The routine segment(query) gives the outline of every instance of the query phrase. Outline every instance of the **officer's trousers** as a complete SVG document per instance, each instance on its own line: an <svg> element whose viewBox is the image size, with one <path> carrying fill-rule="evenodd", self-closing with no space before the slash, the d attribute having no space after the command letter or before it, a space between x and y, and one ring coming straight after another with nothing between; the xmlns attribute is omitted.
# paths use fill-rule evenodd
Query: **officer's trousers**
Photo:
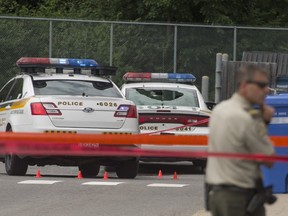
<svg viewBox="0 0 288 216"><path fill-rule="evenodd" d="M239 191L223 190L212 190L209 194L209 207L212 214L212 216L265 216L265 210L264 206L259 207L254 213L247 214L246 210L247 206L253 195L254 194Z"/></svg>

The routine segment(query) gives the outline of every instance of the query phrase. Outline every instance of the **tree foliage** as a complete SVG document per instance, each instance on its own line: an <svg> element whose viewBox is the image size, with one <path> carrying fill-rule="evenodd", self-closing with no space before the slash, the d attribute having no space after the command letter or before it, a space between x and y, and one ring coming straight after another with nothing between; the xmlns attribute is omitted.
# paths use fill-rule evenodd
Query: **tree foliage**
<svg viewBox="0 0 288 216"><path fill-rule="evenodd" d="M180 0L51 0L0 0L0 15L58 18L65 18L99 20L153 22L186 23L220 25L263 26L286 27L288 23L288 0ZM168 72L173 70L174 26L160 26L134 25L115 24L113 34L113 64L119 68L119 73L115 80L120 86L121 82L121 75L127 70L141 71ZM209 75L213 80L215 61L215 53L220 52L225 52L232 55L233 51L233 29L180 27L178 31L177 48L177 71L194 72L198 78L198 86L201 75ZM53 44L52 49L53 57L93 58L103 64L109 64L110 24L84 23L54 21L52 35ZM2 19L0 23L1 37L0 43L1 49L0 63L6 79L9 74L15 73L15 61L22 56L49 56L49 23L28 20L18 21L10 21ZM252 50L275 51L288 51L287 32L275 32L260 31L256 32L239 29L237 35L237 55L241 58L241 52Z"/></svg>
<svg viewBox="0 0 288 216"><path fill-rule="evenodd" d="M196 23L217 24L236 25L283 26L287 26L288 16L286 12L288 8L288 0L196 0L129 0L40 0L36 1L32 0L0 0L0 13L6 15L29 16L68 18L78 18L89 19L110 20L151 21Z"/></svg>

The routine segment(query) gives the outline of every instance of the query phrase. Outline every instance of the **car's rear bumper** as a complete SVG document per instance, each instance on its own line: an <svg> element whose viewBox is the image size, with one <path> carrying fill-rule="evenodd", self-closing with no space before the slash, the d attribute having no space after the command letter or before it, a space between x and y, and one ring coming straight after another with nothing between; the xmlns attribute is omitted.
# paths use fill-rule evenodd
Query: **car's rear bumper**
<svg viewBox="0 0 288 216"><path fill-rule="evenodd" d="M145 150L149 151L150 150L157 154L158 151L159 153L159 157L155 156L151 157L145 156L146 155L140 157L141 162L142 161L157 162L170 162L185 161L206 160L206 158L202 157L180 157L179 154L186 152L184 153L192 152L190 153L197 152L203 152L207 151L208 146L204 146L198 145L200 146L178 145L169 145L165 146L161 145L151 145L143 144L145 145L141 145L141 149L145 151ZM161 157L161 151L165 151L165 153L169 153L169 157Z"/></svg>
<svg viewBox="0 0 288 216"><path fill-rule="evenodd" d="M125 157L106 156L102 157L92 156L87 157L83 156L40 156L40 157L31 155L33 156L27 156L23 158L30 165L35 165L42 166L49 165L70 166L78 166L82 164L91 163L96 163L100 165L112 166L116 166L122 162L122 161L135 160L139 160L139 158L130 156L129 157L125 156Z"/></svg>
<svg viewBox="0 0 288 216"><path fill-rule="evenodd" d="M67 128L61 127L63 128L54 127L53 125L37 127L32 125L15 125L11 128L13 132L27 132L34 133L32 132L39 133L68 133L87 134L139 134L139 130L136 128L131 128L111 129L107 129L87 128L73 128L65 127Z"/></svg>

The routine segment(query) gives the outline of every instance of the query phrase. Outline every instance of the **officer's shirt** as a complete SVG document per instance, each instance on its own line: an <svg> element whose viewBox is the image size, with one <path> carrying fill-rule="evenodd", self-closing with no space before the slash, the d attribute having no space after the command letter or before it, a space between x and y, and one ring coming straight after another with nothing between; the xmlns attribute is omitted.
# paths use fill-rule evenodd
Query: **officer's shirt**
<svg viewBox="0 0 288 216"><path fill-rule="evenodd" d="M258 110L253 109L246 99L236 93L228 100L222 102L214 108L209 123L209 134L208 151L215 152L224 152L249 154L254 153L267 154L269 155L275 153L272 144L268 139L266 126ZM211 184L229 184L245 188L255 188L255 179L261 177L259 162L249 160L211 157L208 160L206 172L206 181Z"/></svg>

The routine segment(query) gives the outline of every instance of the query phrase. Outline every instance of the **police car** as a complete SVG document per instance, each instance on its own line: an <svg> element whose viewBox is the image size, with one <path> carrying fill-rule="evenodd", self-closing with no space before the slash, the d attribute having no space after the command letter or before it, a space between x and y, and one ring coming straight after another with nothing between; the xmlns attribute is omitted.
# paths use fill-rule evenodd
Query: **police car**
<svg viewBox="0 0 288 216"><path fill-rule="evenodd" d="M109 76L115 73L116 68L112 67L100 67L96 61L89 59L36 58L24 57L18 60L17 63L21 70L21 74L11 79L7 83L0 91L0 130L8 132L28 132L51 133L103 134L107 133L118 134L138 134L139 132L137 108L134 103L125 99L118 87L108 78L99 77L100 75ZM136 177L138 170L138 158L130 157L75 157L67 155L60 157L53 156L41 157L36 157L32 155L22 155L8 154L3 157L5 164L6 171L8 175L25 175L29 165L37 165L41 166L51 164L67 166L78 166L84 176L95 176L98 174L100 165L112 165L116 167L116 172L119 178L132 178Z"/></svg>
<svg viewBox="0 0 288 216"><path fill-rule="evenodd" d="M121 88L122 93L126 96L126 98L133 101L137 106L139 117L139 122L140 132L143 134L159 135L163 134L176 135L208 135L208 120L211 112L207 107L201 94L195 85L191 84L197 79L191 74L163 73L150 73L128 72L122 77L125 82ZM206 147L200 146L175 146L161 146L141 145L142 149L190 150L206 150ZM140 158L144 161L181 161L185 159L180 158ZM205 166L205 160L194 158L187 158L186 160L192 161L194 165Z"/></svg>

